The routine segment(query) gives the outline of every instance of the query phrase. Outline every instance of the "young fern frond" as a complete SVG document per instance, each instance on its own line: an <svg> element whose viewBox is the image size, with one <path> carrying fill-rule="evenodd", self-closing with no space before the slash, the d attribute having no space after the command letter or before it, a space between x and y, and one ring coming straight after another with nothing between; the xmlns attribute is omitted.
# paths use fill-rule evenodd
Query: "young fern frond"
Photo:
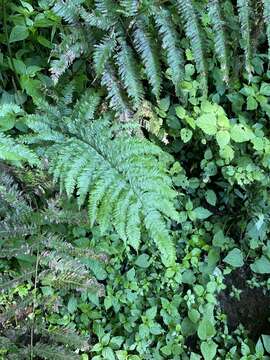
<svg viewBox="0 0 270 360"><path fill-rule="evenodd" d="M253 69L251 62L252 58L252 53L251 32L251 21L250 17L251 11L250 4L250 0L237 0L238 13L240 25L242 41L242 47L244 51L245 57L245 67L247 72L249 76L249 79L252 75Z"/></svg>
<svg viewBox="0 0 270 360"><path fill-rule="evenodd" d="M195 7L192 0L177 0L178 7L181 15L183 19L186 35L190 42L193 54L198 71L203 77L207 77L207 66L204 51L202 35L202 30L199 24L199 20L196 13Z"/></svg>
<svg viewBox="0 0 270 360"><path fill-rule="evenodd" d="M216 53L221 65L221 69L223 73L223 79L227 84L229 80L229 70L228 51L227 47L226 34L224 28L224 22L222 18L220 4L220 0L210 0L208 7L208 11L210 20L213 27L214 39Z"/></svg>
<svg viewBox="0 0 270 360"><path fill-rule="evenodd" d="M263 12L264 20L266 28L266 32L268 43L268 57L270 62L270 0L263 0Z"/></svg>
<svg viewBox="0 0 270 360"><path fill-rule="evenodd" d="M134 107L137 108L142 101L144 94L144 90L141 82L139 76L140 68L136 61L135 55L132 50L127 44L123 38L120 42L120 51L116 54L116 59L118 66L120 76L126 90L129 96L133 101Z"/></svg>
<svg viewBox="0 0 270 360"><path fill-rule="evenodd" d="M161 68L159 60L159 53L153 38L151 36L147 31L146 27L142 20L136 23L136 29L134 32L134 42L136 49L141 56L143 65L144 65L147 78L149 82L152 87L152 92L158 99L160 94L161 88Z"/></svg>
<svg viewBox="0 0 270 360"><path fill-rule="evenodd" d="M182 50L179 43L179 35L176 30L173 24L169 11L162 8L156 8L155 11L155 20L157 24L159 32L161 36L162 40L162 47L165 49L166 53L167 62L171 72L172 76L172 81L175 87L179 87L179 82L183 79L184 71L184 60Z"/></svg>

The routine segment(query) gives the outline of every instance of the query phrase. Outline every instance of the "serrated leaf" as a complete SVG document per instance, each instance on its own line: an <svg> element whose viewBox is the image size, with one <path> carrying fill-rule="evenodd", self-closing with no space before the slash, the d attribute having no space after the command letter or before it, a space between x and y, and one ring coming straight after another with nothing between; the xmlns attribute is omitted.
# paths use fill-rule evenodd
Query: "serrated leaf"
<svg viewBox="0 0 270 360"><path fill-rule="evenodd" d="M241 142L245 142L250 140L250 136L248 131L247 130L243 125L239 124L236 124L232 127L231 132L231 137L233 141L241 143Z"/></svg>
<svg viewBox="0 0 270 360"><path fill-rule="evenodd" d="M226 130L221 130L217 132L216 137L217 142L220 148L224 148L230 141L230 133Z"/></svg>
<svg viewBox="0 0 270 360"><path fill-rule="evenodd" d="M216 116L210 113L206 114L204 114L198 118L196 124L205 134L210 135L215 135L217 131L217 123Z"/></svg>

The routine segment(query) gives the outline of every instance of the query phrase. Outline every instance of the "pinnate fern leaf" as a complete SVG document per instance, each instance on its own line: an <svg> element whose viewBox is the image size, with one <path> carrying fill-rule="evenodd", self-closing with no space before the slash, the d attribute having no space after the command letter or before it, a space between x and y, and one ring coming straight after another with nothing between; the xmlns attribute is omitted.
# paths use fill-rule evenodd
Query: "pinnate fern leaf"
<svg viewBox="0 0 270 360"><path fill-rule="evenodd" d="M176 193L172 188L171 180L167 173L167 167L168 159L172 160L169 155L164 153L159 147L144 139L135 138L122 134L113 138L110 129L111 117L105 116L97 121L89 122L87 126L81 127L75 122L67 123L68 131L64 139L60 137L57 142L52 144L46 152L51 164L50 170L54 177L55 181L60 181L61 188L65 190L70 198L77 191L78 204L82 206L88 196L88 211L91 225L97 223L101 225L101 229L104 233L113 226L123 240L130 246L138 250L141 240L141 232L146 230L155 243L160 252L164 264L169 265L173 264L175 260L175 250L167 225L169 218L178 222L178 214L174 206ZM42 131L38 133L38 138L42 140ZM45 140L48 140L45 131ZM39 128L35 123L35 129Z"/></svg>

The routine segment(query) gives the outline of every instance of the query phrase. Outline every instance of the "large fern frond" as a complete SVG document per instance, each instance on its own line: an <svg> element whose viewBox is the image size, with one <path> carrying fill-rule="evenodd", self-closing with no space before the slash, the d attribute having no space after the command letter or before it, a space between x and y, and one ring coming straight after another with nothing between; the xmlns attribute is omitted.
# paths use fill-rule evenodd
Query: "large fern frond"
<svg viewBox="0 0 270 360"><path fill-rule="evenodd" d="M184 60L182 51L180 46L179 39L179 35L176 30L171 19L170 12L160 7L156 9L155 14L155 20L157 24L162 40L162 45L166 52L167 63L168 63L172 76L172 81L176 88L179 86L179 82L183 79L184 71Z"/></svg>
<svg viewBox="0 0 270 360"><path fill-rule="evenodd" d="M66 190L69 198L77 188L78 203L81 207L88 194L88 211L91 224L97 223L101 224L101 230L106 231L112 224L125 242L137 250L141 239L141 230L146 229L159 248L164 263L168 265L173 263L175 259L174 245L166 225L166 219L178 220L178 215L174 207L175 191L171 189L172 183L167 174L166 166L168 157L160 148L143 139L131 138L123 134L113 138L110 131L110 118L107 116L82 127L75 123L65 123L68 128L68 133L64 139L59 138L57 142L50 147L47 153L55 181L60 181L61 188ZM35 130L38 128L36 121L28 125ZM42 140L42 130L37 136ZM47 135L45 131L45 141L47 141Z"/></svg>
<svg viewBox="0 0 270 360"><path fill-rule="evenodd" d="M228 83L229 77L229 70L228 51L227 47L226 34L224 28L224 22L222 18L220 4L220 0L210 0L208 7L209 16L211 23L213 27L215 48L217 55L221 65L221 69L223 73L223 78L226 83Z"/></svg>
<svg viewBox="0 0 270 360"><path fill-rule="evenodd" d="M268 52L269 62L270 60L270 0L263 0L263 13L266 29L266 33L268 41Z"/></svg>
<svg viewBox="0 0 270 360"><path fill-rule="evenodd" d="M144 93L143 87L139 77L139 73L140 71L139 66L136 61L135 55L131 48L127 44L125 40L120 40L120 50L116 57L120 76L122 81L129 96L133 101L135 109L137 108L143 99Z"/></svg>
<svg viewBox="0 0 270 360"><path fill-rule="evenodd" d="M146 26L142 21L138 21L136 30L134 32L134 41L136 49L141 56L145 68L145 72L149 82L152 87L153 94L158 98L160 94L161 88L161 68L159 60L159 56L157 48L154 40L151 36L147 30Z"/></svg>
<svg viewBox="0 0 270 360"><path fill-rule="evenodd" d="M252 55L251 33L251 23L250 14L251 16L250 0L237 0L238 13L239 17L241 33L242 41L242 47L244 51L245 55L245 67L249 77L251 77L253 70L252 63L251 65Z"/></svg>
<svg viewBox="0 0 270 360"><path fill-rule="evenodd" d="M193 54L197 68L201 75L205 77L207 76L207 66L205 57L204 50L202 35L202 30L199 24L199 20L192 0L177 0L178 7L181 15L183 19L186 35L190 42Z"/></svg>
<svg viewBox="0 0 270 360"><path fill-rule="evenodd" d="M95 46L95 48L93 56L94 66L96 73L98 76L102 74L106 65L111 57L112 57L113 52L116 45L114 33L109 36L106 36L99 44Z"/></svg>

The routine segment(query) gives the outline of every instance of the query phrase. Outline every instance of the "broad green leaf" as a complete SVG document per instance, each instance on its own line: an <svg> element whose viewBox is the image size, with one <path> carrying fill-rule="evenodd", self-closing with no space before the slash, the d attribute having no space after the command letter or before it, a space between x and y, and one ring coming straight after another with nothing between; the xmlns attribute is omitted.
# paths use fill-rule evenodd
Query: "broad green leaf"
<svg viewBox="0 0 270 360"><path fill-rule="evenodd" d="M189 142L192 137L192 133L193 135L192 131L186 128L181 129L181 133L180 131L182 141L185 143Z"/></svg>
<svg viewBox="0 0 270 360"><path fill-rule="evenodd" d="M257 109L258 105L258 104L255 98L251 96L250 95L247 99L247 110L253 110Z"/></svg>
<svg viewBox="0 0 270 360"><path fill-rule="evenodd" d="M208 113L200 116L197 120L196 124L205 134L210 135L215 135L217 131L217 121L215 115L211 114L212 113Z"/></svg>
<svg viewBox="0 0 270 360"><path fill-rule="evenodd" d="M233 160L234 156L234 152L233 148L229 145L226 145L222 148L221 148L219 152L221 157L226 160L229 161Z"/></svg>
<svg viewBox="0 0 270 360"><path fill-rule="evenodd" d="M215 192L212 190L207 190L205 194L205 197L208 203L211 205L215 206L216 204L217 198Z"/></svg>
<svg viewBox="0 0 270 360"><path fill-rule="evenodd" d="M145 268L149 267L150 263L149 265L149 255L145 254L143 254L139 256L138 257L135 262L135 263L138 267Z"/></svg>
<svg viewBox="0 0 270 360"><path fill-rule="evenodd" d="M74 313L76 311L77 307L77 299L73 296L69 299L67 307L69 312L72 313Z"/></svg>
<svg viewBox="0 0 270 360"><path fill-rule="evenodd" d="M241 267L244 265L243 256L243 255L240 249L236 248L232 250L228 253L228 255L222 260L226 263L234 267Z"/></svg>
<svg viewBox="0 0 270 360"><path fill-rule="evenodd" d="M198 207L194 209L193 212L195 215L197 219L202 220L206 219L212 215L212 213L210 211L203 207Z"/></svg>
<svg viewBox="0 0 270 360"><path fill-rule="evenodd" d="M16 25L12 30L10 34L10 38L9 39L10 43L24 40L29 36L29 32L26 26L24 25Z"/></svg>
<svg viewBox="0 0 270 360"><path fill-rule="evenodd" d="M216 137L217 142L220 148L224 148L230 141L230 133L226 130L221 130L217 132Z"/></svg>
<svg viewBox="0 0 270 360"><path fill-rule="evenodd" d="M266 96L270 96L270 84L264 82L261 84L260 93L261 94Z"/></svg>
<svg viewBox="0 0 270 360"><path fill-rule="evenodd" d="M248 131L247 130L243 125L239 124L236 124L232 127L231 132L231 137L235 142L239 142L239 143L248 141L249 139L250 141L250 136Z"/></svg>
<svg viewBox="0 0 270 360"><path fill-rule="evenodd" d="M199 326L197 331L198 335L201 340L206 340L214 336L216 332L214 326L208 319L204 318L200 321Z"/></svg>
<svg viewBox="0 0 270 360"><path fill-rule="evenodd" d="M209 342L202 342L200 346L201 351L203 356L205 360L210 360L214 359L216 354L217 348L217 344L212 341L207 341Z"/></svg>
<svg viewBox="0 0 270 360"><path fill-rule="evenodd" d="M265 350L268 351L266 352L270 354L270 335L262 335L263 344L265 348Z"/></svg>
<svg viewBox="0 0 270 360"><path fill-rule="evenodd" d="M267 257L263 255L264 256L260 256L262 257L258 259L250 266L252 271L256 273L263 274L270 274L270 262Z"/></svg>

